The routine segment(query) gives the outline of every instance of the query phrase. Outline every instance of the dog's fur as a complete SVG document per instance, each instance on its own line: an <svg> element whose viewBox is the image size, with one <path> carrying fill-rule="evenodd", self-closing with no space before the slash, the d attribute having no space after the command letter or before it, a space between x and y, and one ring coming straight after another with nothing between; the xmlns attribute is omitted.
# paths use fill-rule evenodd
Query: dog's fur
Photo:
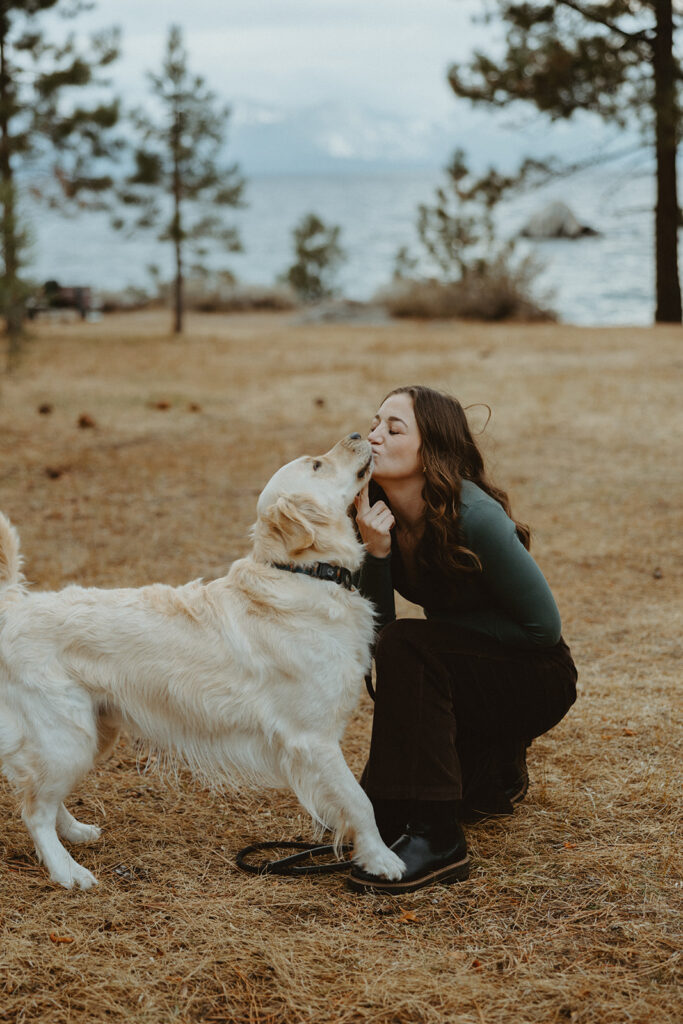
<svg viewBox="0 0 683 1024"><path fill-rule="evenodd" d="M121 729L178 758L216 786L238 781L291 788L315 819L354 841L354 860L366 870L393 879L400 878L405 866L380 840L371 805L343 759L339 742L368 668L373 626L373 607L355 590L273 567L278 561L306 565L321 561L358 569L363 552L346 512L371 472L371 447L354 434L317 459L303 457L278 470L259 497L251 555L234 563L227 576L205 584L198 580L177 588L159 584L136 589L108 590L70 586L59 592L30 593L23 583L17 533L0 513L0 763L20 799L23 819L51 878L65 887L89 888L97 879L71 857L57 836L74 843L98 839L101 829L76 821L62 803L97 760L109 752Z"/></svg>

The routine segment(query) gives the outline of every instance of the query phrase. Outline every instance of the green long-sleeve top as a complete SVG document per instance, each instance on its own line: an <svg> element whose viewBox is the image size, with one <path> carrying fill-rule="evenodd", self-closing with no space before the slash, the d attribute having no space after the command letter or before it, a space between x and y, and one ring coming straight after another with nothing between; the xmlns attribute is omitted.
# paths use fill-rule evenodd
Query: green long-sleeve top
<svg viewBox="0 0 683 1024"><path fill-rule="evenodd" d="M449 621L454 625L487 635L502 643L521 648L553 647L559 640L561 632L560 615L551 591L539 567L518 538L514 524L497 501L471 481L463 480L460 509L460 527L464 546L478 556L482 571L459 572L456 588L443 572L423 573L417 584L411 585L406 576L397 543L392 536L392 552L383 559L367 555L360 574L359 590L376 605L379 629L395 618L394 588L408 600L423 607L427 618Z"/></svg>

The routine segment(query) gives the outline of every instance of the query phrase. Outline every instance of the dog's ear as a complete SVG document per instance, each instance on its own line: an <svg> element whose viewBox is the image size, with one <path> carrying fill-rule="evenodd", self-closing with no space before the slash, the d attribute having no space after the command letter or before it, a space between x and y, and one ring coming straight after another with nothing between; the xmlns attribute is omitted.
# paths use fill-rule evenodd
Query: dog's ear
<svg viewBox="0 0 683 1024"><path fill-rule="evenodd" d="M316 539L316 528L329 520L323 509L309 498L280 497L275 504L268 509L267 516L269 524L273 530L284 542L290 556L296 556L314 547Z"/></svg>

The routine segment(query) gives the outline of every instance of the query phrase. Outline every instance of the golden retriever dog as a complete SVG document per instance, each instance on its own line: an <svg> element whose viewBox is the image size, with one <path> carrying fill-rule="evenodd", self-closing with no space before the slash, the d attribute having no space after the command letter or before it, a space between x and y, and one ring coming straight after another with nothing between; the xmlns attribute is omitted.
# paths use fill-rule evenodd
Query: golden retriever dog
<svg viewBox="0 0 683 1024"><path fill-rule="evenodd" d="M365 870L394 880L401 877L405 865L380 839L370 802L347 766L338 745L369 666L374 608L349 583L364 554L347 511L373 468L370 445L354 433L317 458L301 457L277 471L258 498L252 554L234 563L225 577L206 583L198 580L176 588L158 583L137 589L66 588L58 592L29 592L22 581L18 536L8 520L0 514L0 763L20 801L23 819L51 879L65 887L90 888L97 879L61 845L97 840L101 829L75 820L63 803L99 757L107 755L121 730L188 765L198 776L216 786L240 783L290 788L315 820L354 842L354 860Z"/></svg>

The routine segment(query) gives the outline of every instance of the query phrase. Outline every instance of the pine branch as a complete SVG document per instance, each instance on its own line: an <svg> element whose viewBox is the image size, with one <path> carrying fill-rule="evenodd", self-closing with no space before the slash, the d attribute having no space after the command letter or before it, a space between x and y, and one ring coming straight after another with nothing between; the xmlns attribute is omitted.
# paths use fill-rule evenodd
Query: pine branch
<svg viewBox="0 0 683 1024"><path fill-rule="evenodd" d="M598 14L595 8L587 8L575 0L556 0L557 4L573 10L578 13L587 20L603 26L626 40L633 42L643 41L651 45L654 41L653 33L649 29L644 29L637 32L629 32Z"/></svg>

